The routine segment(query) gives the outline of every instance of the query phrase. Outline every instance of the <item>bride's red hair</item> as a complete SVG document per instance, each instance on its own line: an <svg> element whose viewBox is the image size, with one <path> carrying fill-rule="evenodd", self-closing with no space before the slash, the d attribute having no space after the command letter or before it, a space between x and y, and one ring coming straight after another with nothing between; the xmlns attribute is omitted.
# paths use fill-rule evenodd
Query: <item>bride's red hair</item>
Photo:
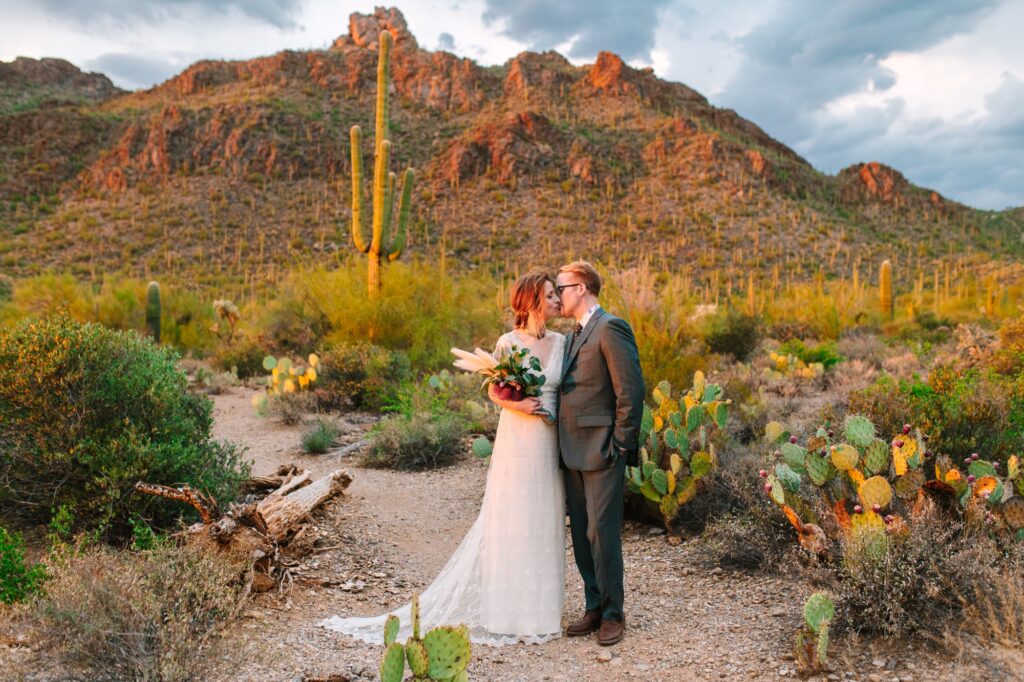
<svg viewBox="0 0 1024 682"><path fill-rule="evenodd" d="M511 295L511 304L514 314L514 328L526 328L531 312L539 312L543 310L545 284L549 282L554 286L555 280L548 271L542 268L534 268L517 279L512 288Z"/></svg>

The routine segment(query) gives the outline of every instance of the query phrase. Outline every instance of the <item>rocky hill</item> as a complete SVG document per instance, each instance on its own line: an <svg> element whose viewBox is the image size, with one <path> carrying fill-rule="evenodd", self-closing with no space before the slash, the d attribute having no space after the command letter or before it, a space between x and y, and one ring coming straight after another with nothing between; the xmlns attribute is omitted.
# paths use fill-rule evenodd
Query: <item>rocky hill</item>
<svg viewBox="0 0 1024 682"><path fill-rule="evenodd" d="M102 76L83 74L66 62L22 60L0 66L0 89L6 102L27 82L59 83L78 98L23 98L0 114L0 266L17 276L52 268L90 276L115 271L211 286L272 283L284 266L322 261L349 253L349 127L357 123L372 131L378 32L392 31L392 163L417 168L409 251L464 266L507 268L580 256L623 266L645 258L670 268L690 267L698 280L739 286L749 272L785 271L794 278L840 274L884 256L915 269L968 251L1015 256L1024 224L1020 212L982 213L910 184L899 172L876 163L859 163L828 177L734 111L714 107L697 91L629 66L613 53L601 53L594 64L577 67L555 52L521 54L500 67L483 67L468 59L421 49L398 11L378 9L373 15L352 14L347 32L327 50L281 53L247 61L202 61L150 90L121 94Z"/></svg>

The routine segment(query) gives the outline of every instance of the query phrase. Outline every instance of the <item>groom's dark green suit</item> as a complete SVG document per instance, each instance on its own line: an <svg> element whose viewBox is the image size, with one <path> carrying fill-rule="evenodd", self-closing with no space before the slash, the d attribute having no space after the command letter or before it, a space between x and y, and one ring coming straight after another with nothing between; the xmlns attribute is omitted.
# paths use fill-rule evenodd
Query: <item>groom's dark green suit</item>
<svg viewBox="0 0 1024 682"><path fill-rule="evenodd" d="M570 521L575 561L584 581L586 610L600 610L603 620L623 621L624 584L621 539L625 466L636 458L645 391L636 341L628 323L598 308L576 338L567 342L559 397L558 428L561 463L565 471L566 499Z"/></svg>

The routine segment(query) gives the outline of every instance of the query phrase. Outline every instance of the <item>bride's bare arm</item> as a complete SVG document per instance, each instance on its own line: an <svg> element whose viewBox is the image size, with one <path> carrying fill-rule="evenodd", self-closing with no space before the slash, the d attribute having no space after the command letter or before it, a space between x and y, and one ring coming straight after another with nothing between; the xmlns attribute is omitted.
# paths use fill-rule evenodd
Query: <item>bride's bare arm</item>
<svg viewBox="0 0 1024 682"><path fill-rule="evenodd" d="M521 412L525 414L531 415L541 410L541 401L535 397L528 397L521 401L511 401L502 399L497 397L495 387L493 384L488 387L488 395L491 401L502 408Z"/></svg>

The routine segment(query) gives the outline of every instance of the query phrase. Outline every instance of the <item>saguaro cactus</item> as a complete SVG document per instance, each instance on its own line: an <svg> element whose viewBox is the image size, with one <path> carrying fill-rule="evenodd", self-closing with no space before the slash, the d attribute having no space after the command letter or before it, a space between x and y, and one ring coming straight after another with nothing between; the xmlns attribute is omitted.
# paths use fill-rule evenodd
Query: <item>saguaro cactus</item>
<svg viewBox="0 0 1024 682"><path fill-rule="evenodd" d="M892 282L892 267L889 260L884 260L881 265L879 278L880 294L880 302L883 315L889 320L894 319L894 304Z"/></svg>
<svg viewBox="0 0 1024 682"><path fill-rule="evenodd" d="M362 219L363 209L361 131L359 125L352 125L351 132L352 182L352 235L355 248L368 255L368 292L371 297L377 296L381 287L381 259L393 261L400 257L406 238L414 173L412 167L406 170L403 178L397 218L393 214L394 197L397 181L396 173L388 171L391 144L388 139L389 117L388 95L390 50L393 36L389 31L381 31L380 38L377 84L375 158L373 181L373 201L372 234L369 241L364 237Z"/></svg>
<svg viewBox="0 0 1024 682"><path fill-rule="evenodd" d="M145 317L147 330L155 343L159 344L161 335L161 311L160 290L159 283L152 281L148 283L147 292L147 301Z"/></svg>

